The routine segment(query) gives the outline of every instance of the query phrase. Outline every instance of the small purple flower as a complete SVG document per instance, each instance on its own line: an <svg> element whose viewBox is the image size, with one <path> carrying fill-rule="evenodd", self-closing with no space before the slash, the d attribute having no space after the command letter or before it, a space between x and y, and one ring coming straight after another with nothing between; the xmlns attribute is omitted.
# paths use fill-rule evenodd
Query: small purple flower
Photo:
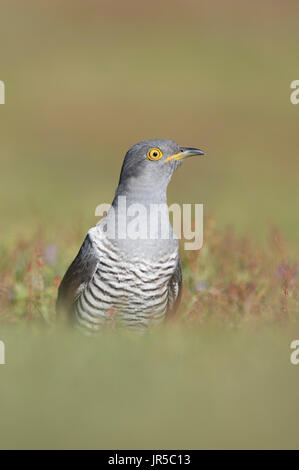
<svg viewBox="0 0 299 470"><path fill-rule="evenodd" d="M208 288L208 283L205 281L199 281L198 283L197 281L196 288L197 292L199 292L206 291Z"/></svg>
<svg viewBox="0 0 299 470"><path fill-rule="evenodd" d="M57 257L57 253L58 251L56 246L54 245L49 245L45 247L44 252L44 261L48 264L53 266L54 265L55 265Z"/></svg>
<svg viewBox="0 0 299 470"><path fill-rule="evenodd" d="M14 300L15 296L15 294L13 290L14 289L9 289L7 292L7 298L10 300Z"/></svg>
<svg viewBox="0 0 299 470"><path fill-rule="evenodd" d="M282 264L278 266L276 272L277 277L281 278L285 278L285 275L286 277L288 271L288 267L285 265Z"/></svg>
<svg viewBox="0 0 299 470"><path fill-rule="evenodd" d="M287 280L292 284L297 283L295 282L299 280L299 272L298 265L290 266L288 265L282 264L277 267L276 272L276 276L281 279Z"/></svg>

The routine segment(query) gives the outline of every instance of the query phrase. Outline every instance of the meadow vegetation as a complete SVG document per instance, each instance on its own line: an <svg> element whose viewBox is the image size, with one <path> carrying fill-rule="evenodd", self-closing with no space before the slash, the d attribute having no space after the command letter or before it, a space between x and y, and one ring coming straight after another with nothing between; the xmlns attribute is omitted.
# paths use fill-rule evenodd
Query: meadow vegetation
<svg viewBox="0 0 299 470"><path fill-rule="evenodd" d="M237 235L231 226L224 230L215 230L213 218L207 218L205 222L205 240L203 248L197 251L181 251L184 283L182 303L173 321L199 326L211 320L230 327L243 325L249 322L262 325L274 322L296 322L299 318L299 260L289 253L287 243L275 228L271 229L267 243L260 246L248 236ZM3 249L1 260L0 323L11 325L26 324L31 325L36 323L45 328L54 326L56 322L55 303L58 286L66 268L72 259L67 256L71 248L75 253L82 241L78 236L74 236L70 233L60 234L60 243L68 247L67 254L56 245L46 243L42 232L38 231L32 238L21 240Z"/></svg>

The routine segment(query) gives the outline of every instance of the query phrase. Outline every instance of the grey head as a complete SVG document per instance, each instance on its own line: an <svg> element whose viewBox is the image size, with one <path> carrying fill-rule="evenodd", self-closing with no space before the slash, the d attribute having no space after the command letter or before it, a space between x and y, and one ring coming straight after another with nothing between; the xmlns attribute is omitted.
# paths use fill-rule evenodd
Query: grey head
<svg viewBox="0 0 299 470"><path fill-rule="evenodd" d="M153 139L138 143L129 149L125 156L121 171L119 183L116 196L123 194L130 197L130 195L141 202L145 199L154 202L165 198L167 186L175 170L182 164L183 160L189 157L199 155L204 155L203 151L199 149L187 147L181 147L172 140L164 139Z"/></svg>
<svg viewBox="0 0 299 470"><path fill-rule="evenodd" d="M169 218L166 194L168 184L173 174L186 158L198 155L204 155L204 152L198 149L189 147L181 147L171 140L163 139L154 139L137 143L126 153L122 167L119 182L111 208L106 217L99 223L108 238L122 250L132 256L133 253L146 257L158 258L167 252L177 250L177 239L173 233ZM127 228L133 219L137 220L135 213L129 214L128 207L132 208L137 205L142 206L142 211L138 218L138 228L142 227L147 232L144 238L137 240L127 238ZM158 218L152 221L151 215L153 206L159 206L160 213ZM164 232L170 233L168 238L164 239ZM126 209L123 208L123 199L126 199ZM148 234L152 231L155 235L154 239Z"/></svg>

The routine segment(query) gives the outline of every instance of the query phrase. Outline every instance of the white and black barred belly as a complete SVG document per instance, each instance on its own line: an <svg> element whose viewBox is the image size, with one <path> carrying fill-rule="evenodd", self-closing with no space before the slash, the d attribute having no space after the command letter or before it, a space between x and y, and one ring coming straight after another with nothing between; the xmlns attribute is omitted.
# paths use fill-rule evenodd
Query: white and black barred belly
<svg viewBox="0 0 299 470"><path fill-rule="evenodd" d="M169 284L178 263L178 255L177 251L165 255L158 260L154 261L132 257L129 262L108 239L104 238L96 240L93 244L96 251L98 260L92 278L85 284L76 300L74 307L76 318L80 325L93 329L97 329L105 324L114 323L132 327L145 327L163 320L169 305Z"/></svg>

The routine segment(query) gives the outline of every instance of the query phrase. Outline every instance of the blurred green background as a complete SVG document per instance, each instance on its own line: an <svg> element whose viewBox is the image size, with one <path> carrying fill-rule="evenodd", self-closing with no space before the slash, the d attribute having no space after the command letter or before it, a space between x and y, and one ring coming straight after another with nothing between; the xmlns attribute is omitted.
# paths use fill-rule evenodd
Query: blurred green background
<svg viewBox="0 0 299 470"><path fill-rule="evenodd" d="M145 336L102 334L96 341L82 336L58 333L54 335L22 334L2 331L2 338L6 340L7 366L0 366L1 381L0 396L1 425L0 430L0 448L50 448L161 449L260 448L299 448L298 423L298 367L290 364L290 342L298 333L298 329L284 329L272 328L267 331L225 331L215 328L204 328L200 330L173 329L169 330Z"/></svg>
<svg viewBox="0 0 299 470"><path fill-rule="evenodd" d="M232 223L237 229L264 237L270 224L276 224L290 240L297 241L299 232L298 205L299 201L298 178L299 108L290 103L290 82L299 78L298 61L298 25L299 5L292 1L185 1L171 0L144 2L130 0L125 2L67 0L47 2L30 0L26 2L2 1L0 6L1 78L6 84L6 105L0 107L1 150L0 201L1 235L29 232L37 225L47 224L48 229L74 225L74 221L84 220L82 232L95 223L94 210L99 203L111 201L118 181L120 168L125 151L137 141L157 137L172 138L181 145L200 146L208 152L209 159L188 161L175 176L169 188L169 202L204 202L205 213L212 213L219 227Z"/></svg>
<svg viewBox="0 0 299 470"><path fill-rule="evenodd" d="M290 83L298 77L299 4L293 1L215 1L189 0L113 1L71 0L33 1L2 0L0 8L0 79L6 84L6 104L0 107L0 287L1 339L6 343L8 365L0 366L0 448L93 448L243 448L298 448L298 369L289 363L290 342L298 336L298 327L285 321L298 316L298 266L285 255L283 241L255 255L255 246L262 246L271 225L277 226L294 254L298 245L299 226L298 211L299 196L298 181L299 107L290 103ZM74 256L87 229L97 222L93 212L99 203L112 201L125 151L137 141L157 137L170 138L185 146L197 146L208 151L208 159L186 161L169 186L169 202L200 202L218 230L215 235L207 223L207 242L199 257L184 255L185 302L182 315L191 312L198 327L186 324L141 337L130 337L125 333L101 334L98 341L49 328L41 333L38 322L52 325L58 279ZM41 253L47 245L58 249L58 260L44 266ZM252 240L252 249L222 229L229 224ZM226 328L201 323L214 310L225 318ZM23 321L22 329L6 325ZM202 292L197 293L197 281L202 281ZM266 326L258 323L266 317Z"/></svg>

